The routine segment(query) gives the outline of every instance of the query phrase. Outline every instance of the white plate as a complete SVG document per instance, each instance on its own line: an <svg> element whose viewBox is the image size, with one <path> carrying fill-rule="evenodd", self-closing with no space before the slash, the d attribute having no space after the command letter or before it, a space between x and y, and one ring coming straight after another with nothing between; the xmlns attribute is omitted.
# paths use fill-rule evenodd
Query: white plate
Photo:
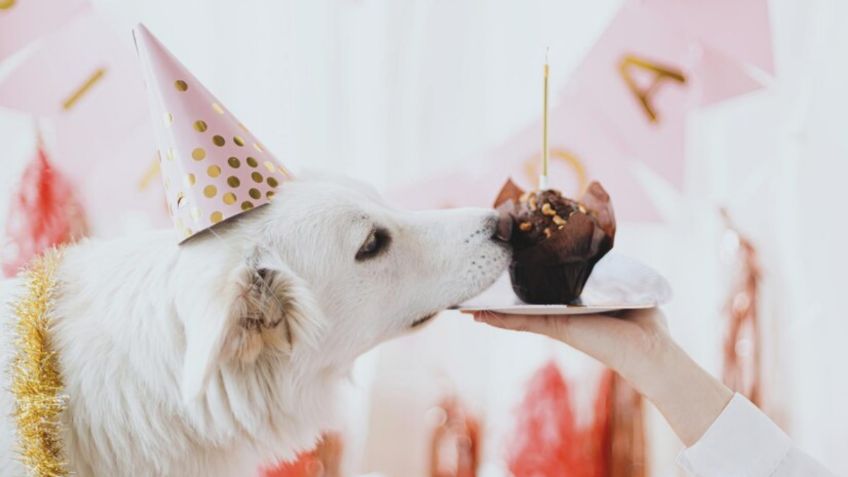
<svg viewBox="0 0 848 477"><path fill-rule="evenodd" d="M512 291L508 272L503 274L491 287L476 297L458 306L461 311L482 311L487 310L507 314L548 315L569 315L603 313L621 310L651 308L667 303L672 295L668 282L657 272L648 266L636 260L617 254L607 254L595 267L578 301L568 305L533 305L522 302Z"/></svg>

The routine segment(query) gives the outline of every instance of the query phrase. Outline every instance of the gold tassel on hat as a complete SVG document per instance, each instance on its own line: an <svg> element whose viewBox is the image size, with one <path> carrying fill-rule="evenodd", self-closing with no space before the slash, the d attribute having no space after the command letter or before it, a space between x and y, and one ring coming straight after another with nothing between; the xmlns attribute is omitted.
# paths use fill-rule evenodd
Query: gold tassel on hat
<svg viewBox="0 0 848 477"><path fill-rule="evenodd" d="M16 420L19 442L17 451L30 476L39 477L64 477L69 475L65 465L62 445L60 417L66 408L67 396L63 395L63 383L59 370L56 352L51 348L50 333L56 286L56 273L62 254L60 250L52 249L33 261L25 274L26 288L24 296L14 303L14 312L17 319L15 342L16 352L11 368L12 389L15 399L14 415Z"/></svg>

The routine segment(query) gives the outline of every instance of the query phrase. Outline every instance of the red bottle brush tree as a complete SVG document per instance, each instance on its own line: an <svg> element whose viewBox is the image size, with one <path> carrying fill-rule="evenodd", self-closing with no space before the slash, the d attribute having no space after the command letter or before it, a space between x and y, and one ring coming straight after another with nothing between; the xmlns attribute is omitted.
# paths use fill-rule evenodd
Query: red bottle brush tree
<svg viewBox="0 0 848 477"><path fill-rule="evenodd" d="M83 208L75 196L72 186L68 180L52 167L43 146L39 145L36 155L25 169L18 189L11 198L2 250L2 269L5 276L13 276L33 258L51 247L72 242L84 236L88 232Z"/></svg>
<svg viewBox="0 0 848 477"><path fill-rule="evenodd" d="M341 463L343 451L343 443L340 435L333 433L325 433L317 446L313 451L300 454L293 462L284 463L273 469L267 470L262 473L263 477L342 477L341 468Z"/></svg>
<svg viewBox="0 0 848 477"><path fill-rule="evenodd" d="M543 366L531 379L524 399L520 407L512 452L508 457L508 467L514 477L641 477L646 476L644 428L641 397L613 372L605 370L596 395L593 418L588 425L579 426L576 420L568 382L553 361Z"/></svg>
<svg viewBox="0 0 848 477"><path fill-rule="evenodd" d="M575 425L575 418L568 384L555 362L551 361L545 365L532 376L528 385L525 397L520 407L512 451L508 458L508 468L515 477L585 476L594 474L581 473L584 448Z"/></svg>

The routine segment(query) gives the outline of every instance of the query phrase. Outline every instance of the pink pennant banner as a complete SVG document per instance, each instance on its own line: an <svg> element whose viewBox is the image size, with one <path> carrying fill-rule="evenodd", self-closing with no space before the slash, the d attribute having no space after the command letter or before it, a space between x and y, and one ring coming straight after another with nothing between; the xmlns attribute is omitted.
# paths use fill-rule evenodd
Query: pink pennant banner
<svg viewBox="0 0 848 477"><path fill-rule="evenodd" d="M103 116L102 122L120 122L124 118L144 117L146 110L141 74L129 41L122 41L103 19L92 12L78 17L44 39L37 50L26 58L0 85L0 106L43 116L76 114L80 111L90 111Z"/></svg>
<svg viewBox="0 0 848 477"><path fill-rule="evenodd" d="M636 172L646 166L657 177L676 189L683 189L685 179L685 126L687 114L696 108L759 89L763 86L748 74L747 66L753 65L768 71L772 70L770 32L765 0L720 0L708 2L691 0L634 0L624 5L578 67L550 114L551 167L551 185L572 196L578 196L588 180L600 180L612 197L618 216L625 220L652 221L661 218ZM539 165L541 124L540 119L518 132L504 144L462 170L448 171L396 192L397 200L414 207L439 206L488 205L508 175L526 187L535 188Z"/></svg>
<svg viewBox="0 0 848 477"><path fill-rule="evenodd" d="M683 34L664 28L653 15L643 9L625 5L620 11L578 68L563 98L566 103L578 97L587 98L600 118L603 134L620 146L621 157L639 160L675 187L682 187L684 176L684 135L685 117L697 104L693 78L698 55L695 45Z"/></svg>
<svg viewBox="0 0 848 477"><path fill-rule="evenodd" d="M704 48L697 66L696 77L698 81L699 101L699 106L709 106L737 96L743 95L763 88L763 84L752 76L745 70L745 66L719 51L711 48Z"/></svg>
<svg viewBox="0 0 848 477"><path fill-rule="evenodd" d="M604 132L608 131L591 102L576 96L571 102L558 104L550 113L550 186L561 190L569 197L579 197L590 180L599 180L613 198L617 216L634 221L657 221L661 217L631 170L632 163L623 156L622 145ZM401 205L412 208L473 206L490 207L507 176L526 189L531 190L537 187L541 153L541 121L538 120L524 128L505 143L469 162L468 169L447 171L415 184L390 192L390 196Z"/></svg>
<svg viewBox="0 0 848 477"><path fill-rule="evenodd" d="M87 0L0 0L0 61L15 53L29 44L62 26L74 17L90 8Z"/></svg>
<svg viewBox="0 0 848 477"><path fill-rule="evenodd" d="M685 33L695 37L706 47L714 50L737 62L754 66L768 73L774 73L774 62L768 0L635 0L633 4L641 6L662 21L667 29Z"/></svg>
<svg viewBox="0 0 848 477"><path fill-rule="evenodd" d="M97 15L90 13L79 16L63 28L44 39L36 50L0 84L0 106L31 113L46 118L55 131L55 144L51 144L56 166L77 186L95 232L108 232L119 225L115 220L136 214L157 225L167 225L167 212L157 165L155 144L147 110L142 75L129 39L123 40Z"/></svg>

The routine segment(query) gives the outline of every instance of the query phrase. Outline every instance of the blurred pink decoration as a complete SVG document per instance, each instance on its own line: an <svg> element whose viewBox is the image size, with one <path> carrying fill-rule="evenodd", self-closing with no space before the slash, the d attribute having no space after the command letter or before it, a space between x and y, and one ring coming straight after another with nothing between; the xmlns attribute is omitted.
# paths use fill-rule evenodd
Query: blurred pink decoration
<svg viewBox="0 0 848 477"><path fill-rule="evenodd" d="M626 5L620 11L578 68L565 94L564 101L580 97L592 104L602 123L602 130L607 140L619 145L620 156L611 158L616 164L626 157L636 158L674 186L682 187L684 176L684 141L685 115L697 105L692 90L692 74L698 54L684 35L670 30L645 10ZM628 197L623 201L610 191L617 205L632 199ZM607 177L592 177L607 184Z"/></svg>
<svg viewBox="0 0 848 477"><path fill-rule="evenodd" d="M698 65L697 75L699 82L700 91L699 104L703 106L708 106L730 98L758 90L764 87L761 82L751 77L744 69L743 65L733 60L718 50L704 49L701 54L701 59Z"/></svg>
<svg viewBox="0 0 848 477"><path fill-rule="evenodd" d="M743 235L735 225L726 209L721 209L721 215L726 227L726 233L734 245L727 251L732 264L730 287L724 310L725 317L724 326L722 376L724 383L733 390L744 395L759 407L763 405L762 337L760 312L762 269L759 259L757 248L748 236Z"/></svg>
<svg viewBox="0 0 848 477"><path fill-rule="evenodd" d="M737 62L752 65L768 73L774 73L774 62L768 0L635 0L635 4L641 5L664 22L668 27L693 36L707 48L713 49Z"/></svg>
<svg viewBox="0 0 848 477"><path fill-rule="evenodd" d="M481 442L481 426L477 419L456 396L448 396L442 400L438 406L444 418L433 431L430 452L430 466L429 471L430 477L476 477L480 466Z"/></svg>
<svg viewBox="0 0 848 477"><path fill-rule="evenodd" d="M631 161L623 158L622 145L605 134L606 127L586 97L574 97L570 103L561 103L552 110L549 121L550 127L550 185L573 197L581 196L590 180L601 181L612 197L625 197L626 200L616 200L616 214L627 219L648 221L658 219L657 212L629 169ZM496 150L489 154L487 164L481 171L487 179L482 182L492 183L493 187L488 192L482 205L490 206L497 194L499 183L508 174L521 186L529 190L536 188L539 167L541 120L537 120Z"/></svg>
<svg viewBox="0 0 848 477"><path fill-rule="evenodd" d="M145 78L161 168L169 208L181 241L220 222L271 201L279 185L290 179L289 173L233 115L150 33L142 24L133 29Z"/></svg>
<svg viewBox="0 0 848 477"><path fill-rule="evenodd" d="M770 71L772 54L768 11L766 1L754 0L701 2L686 0L645 0L625 4L588 54L566 88L563 99L566 103L577 97L591 102L603 122L606 139L615 143L624 156L637 159L676 188L683 188L685 168L685 120L688 113L699 106L711 104L762 88L762 84L750 76L743 67L750 63ZM744 21L740 22L735 9L738 4ZM592 176L606 183L608 178Z"/></svg>
<svg viewBox="0 0 848 477"><path fill-rule="evenodd" d="M627 221L655 221L661 218L637 172L642 165L674 188L683 189L685 180L685 131L687 114L697 108L762 88L762 84L750 76L745 66L753 65L770 72L773 68L767 2L756 0L702 2L689 0L634 0L624 5L575 71L551 111L549 132L552 163L550 185L573 197L580 194L587 181L600 180L616 202L617 215ZM522 186L535 187L541 144L541 118L516 133L502 145L454 170L445 171L391 193L402 204L413 207L489 206L505 178L511 176Z"/></svg>
<svg viewBox="0 0 848 477"><path fill-rule="evenodd" d="M84 212L76 197L75 191L66 178L54 170L41 144L39 144L35 157L25 168L18 189L11 199L2 250L2 271L7 276L14 276L35 257L51 247L62 245L83 237L88 232Z"/></svg>
<svg viewBox="0 0 848 477"><path fill-rule="evenodd" d="M657 221L660 215L631 171L634 161L623 158L623 145L607 135L608 128L597 114L598 110L584 97L570 96L571 102L562 102L550 111L550 186L561 190L568 196L579 197L590 180L600 180L613 198L625 198L616 202L616 215L627 220L640 221ZM447 171L389 193L393 200L403 206L412 208L473 206L490 208L505 177L510 177L523 188L530 190L535 189L539 170L541 120L537 120L513 136L505 143L473 160L467 161L467 169Z"/></svg>
<svg viewBox="0 0 848 477"><path fill-rule="evenodd" d="M599 388L595 397L595 416L593 424L584 439L596 441L600 447L601 475L605 477L645 477L649 475L645 425L643 410L643 397L613 371L606 368L602 373Z"/></svg>
<svg viewBox="0 0 848 477"><path fill-rule="evenodd" d="M34 41L50 33L63 25L76 15L91 8L87 0L0 0L0 61L10 56Z"/></svg>
<svg viewBox="0 0 848 477"><path fill-rule="evenodd" d="M129 37L122 41L101 18L91 12L78 17L44 40L36 51L10 73L0 85L0 105L43 117L55 132L56 165L76 186L87 211L93 229L99 233L123 226L120 222L135 214L145 217L148 225L167 225L167 211L155 161L155 148L144 96L144 87Z"/></svg>

